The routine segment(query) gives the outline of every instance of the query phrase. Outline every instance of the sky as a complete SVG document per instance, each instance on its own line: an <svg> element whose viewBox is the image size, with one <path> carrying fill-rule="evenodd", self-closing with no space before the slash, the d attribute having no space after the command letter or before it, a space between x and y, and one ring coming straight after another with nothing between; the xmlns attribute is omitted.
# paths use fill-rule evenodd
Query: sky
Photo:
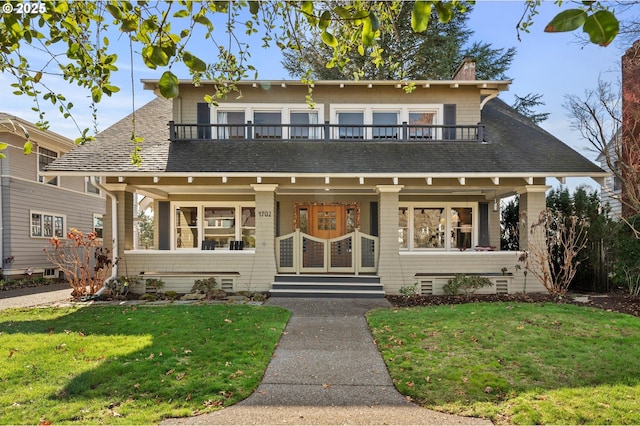
<svg viewBox="0 0 640 426"><path fill-rule="evenodd" d="M524 10L524 1L488 1L478 0L468 22L468 27L475 32L469 40L489 43L495 48L515 47L517 52L511 67L506 74L513 81L509 91L499 96L510 105L514 102L514 94L524 96L530 93L542 94L542 100L545 104L536 112L550 112L549 119L540 124L543 128L591 160L595 160L597 155L590 150L578 133L569 128L566 110L562 106L567 95L583 95L585 90L595 86L599 77L607 81L618 82L620 73L620 59L627 47L619 38L607 47L579 43L575 33L564 33L552 34L543 32L544 26L558 13L568 7L560 8L550 1L542 2L529 33L520 33L520 42L517 36L516 25ZM138 108L154 98L154 93L143 90L139 79L158 79L163 70L148 70L138 59L134 60L133 82L135 90L131 89L131 64L127 52L119 56L117 64L121 71L115 81L121 87L121 91L110 98L105 97L99 106L98 131L102 130L130 113L133 107ZM258 70L258 79L265 80L291 79L280 64L281 54L277 48L261 49L259 42L254 42L251 62ZM11 96L10 79L0 74L0 110L30 121L37 121L38 115L32 110L33 102L23 97ZM93 126L88 101L85 95L63 81L50 81L52 89L64 89L68 99L76 105L74 114L80 129ZM55 106L42 104L53 131L73 139L80 135L74 122L61 118ZM571 190L578 185L587 184L598 190L598 185L591 179L568 179L567 184ZM111 40L112 44L123 44L121 40ZM559 185L553 178L547 184ZM189 78L185 71L179 78Z"/></svg>

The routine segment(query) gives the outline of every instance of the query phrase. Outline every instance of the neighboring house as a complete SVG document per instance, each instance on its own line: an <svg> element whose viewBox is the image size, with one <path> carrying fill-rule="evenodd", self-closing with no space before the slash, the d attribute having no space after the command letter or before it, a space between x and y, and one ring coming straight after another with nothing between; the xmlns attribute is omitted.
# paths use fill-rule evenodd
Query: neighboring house
<svg viewBox="0 0 640 426"><path fill-rule="evenodd" d="M602 151L596 160L602 169L610 173L610 175L604 178L600 193L600 199L602 206L608 206L610 218L620 218L622 213L622 204L621 200L622 192L622 182L612 171L607 164L606 153ZM610 157L613 166L616 167L618 163L618 158L614 144L620 143L620 132L618 131L614 137L615 139L608 143L605 149L611 150Z"/></svg>
<svg viewBox="0 0 640 426"><path fill-rule="evenodd" d="M142 138L142 166L131 165L128 153L132 152L130 116L99 135L98 142L78 147L48 167L49 173L68 175L98 174L117 203L110 200L104 234L114 239L120 259L117 274L163 278L166 290L188 292L196 278L215 276L225 290L271 291L273 295L313 294L317 295L358 294L364 296L395 294L416 284L421 294L440 294L448 278L457 273L486 275L496 284L484 292L545 291L530 274L528 281L519 267L517 253L500 251L500 198L520 194L520 210L528 215L521 233L521 247L526 249L529 226L545 207L546 179L572 177L604 178L607 173L495 97L510 86L510 81L477 81L473 72L462 78L444 81L416 81L413 93L404 92L401 81L317 81L313 87L314 107L306 105L307 86L297 81L251 81L238 83L242 96L233 95L212 107L203 102L203 95L212 91L212 83L181 82L180 96L171 102L157 98L135 112L136 131ZM154 198L155 244L150 250L135 249L133 235L135 194ZM158 80L144 80L145 88L157 91Z"/></svg>
<svg viewBox="0 0 640 426"><path fill-rule="evenodd" d="M48 239L54 237L64 238L71 227L86 232L96 230L100 235L105 207L105 196L84 176L75 177L52 175L45 176L42 172L46 166L75 146L71 140L50 131L42 131L33 124L7 113L0 113L0 141L9 144L3 152L7 157L0 160L1 180L0 191L1 237L2 278L18 278L31 275L57 278L60 272L49 262L43 248L50 247ZM23 149L27 133L33 145L32 153L25 155Z"/></svg>

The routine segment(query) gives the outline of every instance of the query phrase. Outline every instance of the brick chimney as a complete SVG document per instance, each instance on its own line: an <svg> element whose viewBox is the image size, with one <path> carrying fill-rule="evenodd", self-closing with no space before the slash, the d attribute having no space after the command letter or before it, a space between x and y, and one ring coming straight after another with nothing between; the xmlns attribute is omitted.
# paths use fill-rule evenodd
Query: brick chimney
<svg viewBox="0 0 640 426"><path fill-rule="evenodd" d="M474 59L470 57L465 57L453 75L452 80L476 80L476 63Z"/></svg>
<svg viewBox="0 0 640 426"><path fill-rule="evenodd" d="M630 200L637 197L640 192L638 188L638 178L640 171L640 40L637 40L624 54L621 61L622 73L622 165L623 182L622 193L623 204L622 209L622 217L628 217L638 212L628 205ZM633 188L627 188L626 182L632 183Z"/></svg>

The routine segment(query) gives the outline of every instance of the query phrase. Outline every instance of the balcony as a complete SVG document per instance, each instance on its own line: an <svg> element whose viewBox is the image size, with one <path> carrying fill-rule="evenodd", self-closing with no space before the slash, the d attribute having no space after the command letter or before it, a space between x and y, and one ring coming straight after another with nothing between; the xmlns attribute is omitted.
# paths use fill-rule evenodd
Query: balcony
<svg viewBox="0 0 640 426"><path fill-rule="evenodd" d="M169 121L170 141L215 140L293 141L309 142L320 141L337 141L418 142L451 141L482 142L484 138L484 125L480 124L474 125L415 125L404 123L397 125L345 125L325 123L297 125L291 124L253 124L250 120L245 124L179 124Z"/></svg>

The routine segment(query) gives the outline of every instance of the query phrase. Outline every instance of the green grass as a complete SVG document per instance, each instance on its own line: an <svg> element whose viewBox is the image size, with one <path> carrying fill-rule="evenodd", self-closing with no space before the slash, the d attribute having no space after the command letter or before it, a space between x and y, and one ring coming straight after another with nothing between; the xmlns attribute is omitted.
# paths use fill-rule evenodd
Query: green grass
<svg viewBox="0 0 640 426"><path fill-rule="evenodd" d="M551 304L482 303L448 306L379 310L369 313L368 321L398 390L426 407L441 411L491 419L494 423L535 424L640 424L640 318L572 305Z"/></svg>
<svg viewBox="0 0 640 426"><path fill-rule="evenodd" d="M166 417L188 416L213 410L236 403L250 395L258 385L289 317L289 313L282 309L256 306L224 305L175 306L56 308L0 311L0 424L37 424L41 422L91 424L156 424Z"/></svg>

